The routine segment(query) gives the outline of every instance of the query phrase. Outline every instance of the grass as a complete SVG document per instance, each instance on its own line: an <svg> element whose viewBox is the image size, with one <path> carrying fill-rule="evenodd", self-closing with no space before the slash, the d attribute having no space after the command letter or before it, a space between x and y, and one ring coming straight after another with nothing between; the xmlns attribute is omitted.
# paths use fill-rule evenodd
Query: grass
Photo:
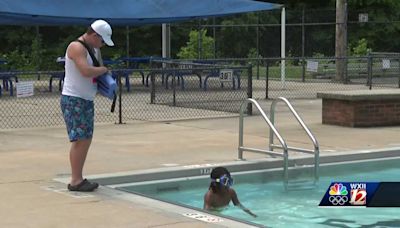
<svg viewBox="0 0 400 228"><path fill-rule="evenodd" d="M286 66L285 71L285 77L289 79L301 79L302 77L303 71L303 67L301 66ZM270 65L268 74L269 78L280 78L281 76L281 70L280 66L271 66ZM259 66L258 74L260 79L265 79L266 75L266 67L264 66ZM257 66L254 66L252 70L253 78L257 78ZM313 78L312 74L310 72L306 72L305 78Z"/></svg>

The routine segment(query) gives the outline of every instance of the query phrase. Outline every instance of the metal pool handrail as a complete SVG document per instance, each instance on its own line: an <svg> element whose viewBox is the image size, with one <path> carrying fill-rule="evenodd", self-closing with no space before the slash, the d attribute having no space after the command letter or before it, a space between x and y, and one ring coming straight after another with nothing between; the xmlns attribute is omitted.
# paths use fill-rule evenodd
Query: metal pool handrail
<svg viewBox="0 0 400 228"><path fill-rule="evenodd" d="M238 158L243 160L243 152L246 151L257 153L273 155L283 157L284 181L284 187L287 191L289 182L288 169L288 149L300 152L309 153L314 153L314 184L316 184L319 178L319 146L317 141L303 121L286 98L280 97L273 101L271 105L271 120L268 118L256 100L250 98L244 101L240 107L239 128L239 135ZM274 124L274 116L276 104L280 100L285 102L295 117L312 141L314 145L314 150L302 149L304 148L288 147L286 142L275 127ZM244 111L248 103L252 103L259 111L264 120L268 125L270 129L269 146L269 150L252 148L243 146L243 137L244 115ZM274 134L280 143L280 145L273 144ZM274 148L279 148L283 150L283 153L273 151Z"/></svg>
<svg viewBox="0 0 400 228"><path fill-rule="evenodd" d="M304 149L305 148L290 147L286 148L294 151L306 153L310 154L314 154L314 184L318 183L319 177L319 144L318 142L310 130L306 125L302 119L287 99L283 97L279 97L276 99L272 101L270 112L270 119L273 125L274 125L275 119L275 112L276 104L280 101L284 102L292 113L296 119L308 136L312 142L314 147L314 150ZM270 132L269 137L270 142L269 147L269 148L272 152L274 148L281 148L282 150L282 147L273 143L274 138L272 132Z"/></svg>
<svg viewBox="0 0 400 228"><path fill-rule="evenodd" d="M288 178L288 147L285 141L269 119L256 100L250 98L245 100L242 104L240 108L239 127L239 135L238 158L243 160L243 152L246 151L257 153L279 156L283 157L284 167L284 186L287 190ZM243 147L243 123L244 111L248 103L252 103L260 112L263 118L270 128L271 132L275 134L281 144L281 148L283 149L283 154L270 150L259 149L247 147Z"/></svg>

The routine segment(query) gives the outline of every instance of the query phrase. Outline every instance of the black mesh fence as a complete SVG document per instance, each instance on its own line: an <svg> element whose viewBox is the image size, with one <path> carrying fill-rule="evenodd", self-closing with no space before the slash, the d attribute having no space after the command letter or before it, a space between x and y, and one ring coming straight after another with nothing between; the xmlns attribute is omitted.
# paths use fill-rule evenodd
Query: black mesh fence
<svg viewBox="0 0 400 228"><path fill-rule="evenodd" d="M95 123L120 123L138 120L152 121L237 116L242 102L249 97L261 100L273 99L281 96L292 99L303 98L315 99L317 92L324 91L379 89L391 88L397 90L400 86L400 70L399 65L400 55L393 53L372 53L367 56L342 59L328 58L293 58L231 59L179 61L153 61L151 65L144 66L139 69L114 69L114 74L121 83L115 113L110 113L111 100L98 95L95 100ZM64 73L60 71L20 72L0 72L0 129L54 126L60 126L64 125L59 103ZM346 67L343 74L337 74L337 65L339 61L344 61Z"/></svg>
<svg viewBox="0 0 400 228"><path fill-rule="evenodd" d="M166 105L174 107L180 107L183 113L185 109L197 118L205 115L224 116L228 113L238 113L242 101L248 97L248 80L251 67L245 66L223 64L212 61L212 64L191 62L175 62L171 62L163 63L166 68L153 71L151 76L154 83L152 83L152 103L159 105Z"/></svg>
<svg viewBox="0 0 400 228"><path fill-rule="evenodd" d="M132 93L128 93L124 92L122 96L122 119L127 121L132 120L166 120L213 117L235 115L238 111L240 106L240 102L247 98L249 89L248 84L248 73L250 68L248 66L234 65L226 65L216 64L215 60L212 64L199 61L160 61L154 60L149 69L141 69L141 73L136 76L136 85ZM222 79L221 74L227 77ZM144 75L142 79L140 75Z"/></svg>
<svg viewBox="0 0 400 228"><path fill-rule="evenodd" d="M370 55L362 57L351 57L343 59L329 58L287 58L283 59L279 58L253 59L248 60L254 63L252 89L254 98L261 99L273 99L278 97L295 98L316 98L316 93L324 91L336 91L351 90L374 89L400 88L400 81L399 55L395 53L371 53ZM342 60L345 64L342 74L337 74L337 63ZM282 66L282 60L284 60L284 69Z"/></svg>
<svg viewBox="0 0 400 228"><path fill-rule="evenodd" d="M4 72L0 73L1 88L0 105L0 128L23 128L47 126L55 126L64 124L60 107L60 97L64 73L60 71L50 71L46 72ZM95 103L96 112L95 117L95 122L109 122L115 120L116 114L110 113L110 108L111 102L106 98L98 96Z"/></svg>
<svg viewBox="0 0 400 228"><path fill-rule="evenodd" d="M280 8L275 10L265 11L219 17L213 17L169 24L170 56L177 59L183 53L183 49L189 47L191 51L196 53L195 58L223 58L278 57L281 53L281 30L282 12ZM59 65L53 60L63 54L66 46L75 36L79 36L86 28L78 27L57 27L47 26L18 28L13 26L2 26L3 41L12 45L3 45L1 57L8 61L8 65L0 65L0 68L13 69L33 69L50 70L59 69ZM336 5L331 1L326 7L320 8L308 7L307 5L294 7L290 4L286 6L285 33L286 56L291 57L305 56L310 57L330 57L335 56L336 36L336 28L339 24L336 20ZM397 7L390 7L391 3L380 3L371 8L368 4L349 3L348 9L344 14L348 16L346 21L347 35L346 43L347 49L347 55L365 55L368 48L380 52L398 51L400 43L396 38L400 24ZM161 47L161 37L159 25L149 25L136 27L115 26L115 38L118 49L103 49L103 58L114 59L124 56L144 56L159 55ZM33 39L26 39L36 33L36 38L40 37L42 47L49 47L41 54L36 54L31 48ZM204 39L197 35L197 38L190 40L190 31L207 30L206 36L212 40ZM26 38L24 39L15 39L13 33ZM32 55L32 59L21 60ZM27 60L30 60L30 66L26 66ZM34 64L39 59L39 66ZM365 46L359 44L364 40ZM65 37L65 31L70 32ZM18 49L21 53L13 52ZM187 44L194 41L194 45Z"/></svg>

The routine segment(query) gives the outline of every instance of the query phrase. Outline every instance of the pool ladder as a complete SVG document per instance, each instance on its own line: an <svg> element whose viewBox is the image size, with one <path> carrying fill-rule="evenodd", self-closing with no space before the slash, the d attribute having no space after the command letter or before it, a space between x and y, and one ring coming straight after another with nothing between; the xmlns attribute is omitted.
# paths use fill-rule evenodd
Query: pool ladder
<svg viewBox="0 0 400 228"><path fill-rule="evenodd" d="M314 188L317 184L319 179L319 145L312 133L287 99L283 97L279 97L272 101L270 112L270 118L268 118L264 111L256 100L250 98L244 101L240 107L239 128L239 137L238 158L243 160L243 152L245 151L283 157L284 186L285 190L295 189L301 186L310 186L310 181L307 182L303 181L291 181L289 184L289 150L293 151L306 153L314 155L314 168L313 172L314 178L311 183ZM274 125L275 113L276 104L280 101L285 103L296 119L313 143L314 150L294 147L289 147ZM243 146L243 135L244 115L244 111L248 104L253 104L258 109L266 123L267 123L270 129L269 136L269 150L252 148ZM274 144L274 134L280 143L281 144ZM281 152L274 151L274 148L278 148L284 150Z"/></svg>

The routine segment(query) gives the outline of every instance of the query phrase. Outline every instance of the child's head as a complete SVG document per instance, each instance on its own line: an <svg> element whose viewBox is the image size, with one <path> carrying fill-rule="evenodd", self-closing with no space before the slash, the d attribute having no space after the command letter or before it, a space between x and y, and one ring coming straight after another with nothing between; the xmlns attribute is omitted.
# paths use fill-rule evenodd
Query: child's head
<svg viewBox="0 0 400 228"><path fill-rule="evenodd" d="M212 170L211 175L210 174L211 180L210 187L214 193L219 189L224 188L228 188L233 185L233 179L227 169L223 167L217 167Z"/></svg>

